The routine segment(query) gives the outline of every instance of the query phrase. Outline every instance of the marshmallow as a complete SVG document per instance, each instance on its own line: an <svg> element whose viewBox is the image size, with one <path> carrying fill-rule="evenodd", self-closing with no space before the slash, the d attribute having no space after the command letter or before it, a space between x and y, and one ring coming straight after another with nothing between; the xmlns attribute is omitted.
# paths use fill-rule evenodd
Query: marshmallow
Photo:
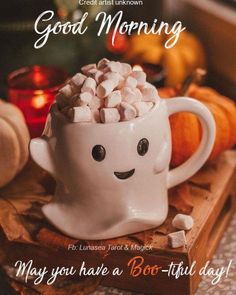
<svg viewBox="0 0 236 295"><path fill-rule="evenodd" d="M136 98L136 101L141 101L142 99L142 95L141 91L137 88L133 88L135 89L132 89L135 94Z"/></svg>
<svg viewBox="0 0 236 295"><path fill-rule="evenodd" d="M102 108L100 111L100 117L102 122L105 123L112 123L119 122L120 120L120 115L118 110L116 109L118 108Z"/></svg>
<svg viewBox="0 0 236 295"><path fill-rule="evenodd" d="M107 96L114 90L117 85L116 81L110 80L106 80L104 81L100 84L98 85L97 89L97 93L98 97L103 98Z"/></svg>
<svg viewBox="0 0 236 295"><path fill-rule="evenodd" d="M86 75L88 75L89 70L98 68L96 66L96 64L90 64L83 66L81 69L81 71Z"/></svg>
<svg viewBox="0 0 236 295"><path fill-rule="evenodd" d="M69 115L72 122L76 123L79 122L90 122L92 117L90 108L87 106L78 106L73 108Z"/></svg>
<svg viewBox="0 0 236 295"><path fill-rule="evenodd" d="M108 59L104 58L100 60L97 65L98 69L101 70L105 68L110 61Z"/></svg>
<svg viewBox="0 0 236 295"><path fill-rule="evenodd" d="M131 120L135 118L137 114L136 109L131 105L125 102L122 102L120 106L120 112L122 121L127 121Z"/></svg>
<svg viewBox="0 0 236 295"><path fill-rule="evenodd" d="M133 71L131 74L131 76L137 80L137 85L138 87L143 86L145 85L146 79L146 73L145 73L142 71Z"/></svg>
<svg viewBox="0 0 236 295"><path fill-rule="evenodd" d="M93 69L89 70L87 75L92 78L98 83L100 83L102 81L103 73L103 72L97 69Z"/></svg>
<svg viewBox="0 0 236 295"><path fill-rule="evenodd" d="M139 101L141 102L137 102L133 103L133 105L137 112L137 116L142 116L148 112L153 106L153 103L151 102L147 102Z"/></svg>
<svg viewBox="0 0 236 295"><path fill-rule="evenodd" d="M93 110L98 109L104 106L104 100L99 98L96 96L95 95L89 103L89 107Z"/></svg>
<svg viewBox="0 0 236 295"><path fill-rule="evenodd" d="M112 72L121 73L122 67L121 63L120 62L110 61L109 63L108 61L107 68L108 70Z"/></svg>
<svg viewBox="0 0 236 295"><path fill-rule="evenodd" d="M70 97L74 94L73 93L71 85L68 84L66 85L60 89L59 88L59 93L61 93L65 96L69 98Z"/></svg>
<svg viewBox="0 0 236 295"><path fill-rule="evenodd" d="M94 95L96 91L96 85L97 85L95 80L93 78L89 77L87 78L86 78L81 89L81 92L89 92Z"/></svg>
<svg viewBox="0 0 236 295"><path fill-rule="evenodd" d="M90 108L90 121L95 122L101 122L105 123L131 120L138 116L146 114L153 106L159 97L157 91L154 86L146 82L146 74L142 71L132 70L130 64L111 61L105 58L99 61L98 64L90 64L82 67L83 74L80 73L73 76L69 82L59 92L56 97L56 102L58 103L58 107L67 117L76 122L82 122L88 120L88 115L87 108Z"/></svg>
<svg viewBox="0 0 236 295"><path fill-rule="evenodd" d="M118 90L122 90L124 87L125 80L122 76L123 79L119 81L119 83L116 88Z"/></svg>
<svg viewBox="0 0 236 295"><path fill-rule="evenodd" d="M92 78L97 82L97 84L101 83L103 78L103 72L99 70L98 70L93 69L88 72L90 73Z"/></svg>
<svg viewBox="0 0 236 295"><path fill-rule="evenodd" d="M130 76L128 76L125 81L124 86L124 87L135 88L136 88L137 84L137 80L134 78Z"/></svg>
<svg viewBox="0 0 236 295"><path fill-rule="evenodd" d="M122 98L121 96L121 92L118 90L115 91L109 94L107 98L106 97L104 102L105 104L106 109L107 108L112 108L118 106L121 102Z"/></svg>
<svg viewBox="0 0 236 295"><path fill-rule="evenodd" d="M178 248L186 245L187 242L186 239L185 233L182 229L182 231L180 231L168 234L168 243L171 248Z"/></svg>
<svg viewBox="0 0 236 295"><path fill-rule="evenodd" d="M70 81L71 87L77 89L75 90L79 90L82 85L84 82L86 78L86 76L80 73L78 73L72 77Z"/></svg>
<svg viewBox="0 0 236 295"><path fill-rule="evenodd" d="M93 97L93 95L89 92L84 92L80 94L80 104L81 106L85 105L89 105L89 102L90 104Z"/></svg>
<svg viewBox="0 0 236 295"><path fill-rule="evenodd" d="M133 89L126 87L125 87L121 90L122 96L124 101L130 104L134 104L132 103L136 102L136 96L134 91L133 90Z"/></svg>
<svg viewBox="0 0 236 295"><path fill-rule="evenodd" d="M118 90L124 87L124 83L125 79L123 76L118 73L111 72L107 72L109 73L104 74L104 78L113 80L113 78L117 86L116 87Z"/></svg>
<svg viewBox="0 0 236 295"><path fill-rule="evenodd" d="M172 224L175 228L183 230L190 230L193 226L194 222L192 217L189 215L181 214L177 214L174 218L172 222Z"/></svg>
<svg viewBox="0 0 236 295"><path fill-rule="evenodd" d="M59 92L56 96L55 98L60 110L61 110L67 106L68 104L68 99L69 101L68 97L67 97L62 93Z"/></svg>
<svg viewBox="0 0 236 295"><path fill-rule="evenodd" d="M73 97L69 99L69 107L76 107L80 105L80 98L79 94L74 94L76 95L72 96Z"/></svg>
<svg viewBox="0 0 236 295"><path fill-rule="evenodd" d="M106 73L105 73L103 77L105 81L106 80L112 80L116 83L114 84L120 85L118 84L122 81L124 81L124 78L118 73L112 72L108 72Z"/></svg>
<svg viewBox="0 0 236 295"><path fill-rule="evenodd" d="M92 109L91 112L91 122L96 123L100 123L101 122L100 117L100 113L98 109Z"/></svg>
<svg viewBox="0 0 236 295"><path fill-rule="evenodd" d="M121 63L121 74L126 77L130 75L132 72L132 67L127 63Z"/></svg>
<svg viewBox="0 0 236 295"><path fill-rule="evenodd" d="M142 89L143 99L143 101L154 102L156 102L158 98L158 94L156 89L154 88L156 87L146 87Z"/></svg>

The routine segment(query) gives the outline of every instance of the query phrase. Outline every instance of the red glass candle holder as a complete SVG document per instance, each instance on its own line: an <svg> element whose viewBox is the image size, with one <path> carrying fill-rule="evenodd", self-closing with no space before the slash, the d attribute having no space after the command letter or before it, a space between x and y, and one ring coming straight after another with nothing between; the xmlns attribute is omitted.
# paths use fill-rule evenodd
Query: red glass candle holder
<svg viewBox="0 0 236 295"><path fill-rule="evenodd" d="M63 70L52 67L39 66L37 65L35 66L22 68L11 73L8 77L8 90L9 100L16 105L21 109L25 117L27 125L28 125L31 137L36 137L41 135L44 128L45 123L50 106L54 100L58 89L62 87L65 82L68 78L68 74Z"/></svg>

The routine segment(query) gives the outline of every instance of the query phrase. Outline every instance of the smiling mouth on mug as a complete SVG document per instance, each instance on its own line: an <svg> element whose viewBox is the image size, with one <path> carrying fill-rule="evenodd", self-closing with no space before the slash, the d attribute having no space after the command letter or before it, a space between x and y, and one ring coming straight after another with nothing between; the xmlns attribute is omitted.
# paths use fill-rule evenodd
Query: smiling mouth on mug
<svg viewBox="0 0 236 295"><path fill-rule="evenodd" d="M115 176L119 179L123 180L127 179L133 175L135 171L135 169L130 170L125 172L114 172Z"/></svg>

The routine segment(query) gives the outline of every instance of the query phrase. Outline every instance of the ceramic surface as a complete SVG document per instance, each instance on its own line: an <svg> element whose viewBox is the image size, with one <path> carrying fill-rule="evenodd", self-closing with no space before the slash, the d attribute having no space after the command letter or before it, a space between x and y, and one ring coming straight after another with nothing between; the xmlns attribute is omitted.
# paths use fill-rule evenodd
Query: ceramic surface
<svg viewBox="0 0 236 295"><path fill-rule="evenodd" d="M198 171L207 159L212 149L215 136L215 124L212 115L203 104L195 100L183 97L164 100L160 100L148 114L130 121L109 124L89 123L70 123L57 109L56 103L52 106L46 134L39 138L31 140L30 147L31 155L35 162L54 176L57 182L57 187L53 202L43 207L43 212L49 221L66 234L74 238L89 239L104 239L116 237L144 230L158 226L164 222L167 216L168 208L167 189L184 181ZM187 111L197 114L200 118L203 129L203 138L197 151L189 160L182 165L169 171L169 166L171 154L171 132L168 117L172 114L181 111ZM104 160L96 161L93 156L93 149L97 145L102 145ZM138 152L138 145L143 138L146 144L141 147L141 156ZM147 140L149 144L147 150Z"/></svg>

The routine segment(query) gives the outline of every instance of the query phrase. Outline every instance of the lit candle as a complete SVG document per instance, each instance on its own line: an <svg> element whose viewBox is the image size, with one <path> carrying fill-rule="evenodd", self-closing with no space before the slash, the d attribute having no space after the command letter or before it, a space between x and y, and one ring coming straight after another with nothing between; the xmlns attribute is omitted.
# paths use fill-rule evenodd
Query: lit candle
<svg viewBox="0 0 236 295"><path fill-rule="evenodd" d="M56 94L58 90L64 83L68 77L68 75L65 71L51 67L37 66L33 66L20 69L11 73L8 78L8 86L9 100L20 108L25 116L26 122L28 126L30 131L31 137L35 137L40 136L43 130L44 126L50 106L54 100Z"/></svg>

